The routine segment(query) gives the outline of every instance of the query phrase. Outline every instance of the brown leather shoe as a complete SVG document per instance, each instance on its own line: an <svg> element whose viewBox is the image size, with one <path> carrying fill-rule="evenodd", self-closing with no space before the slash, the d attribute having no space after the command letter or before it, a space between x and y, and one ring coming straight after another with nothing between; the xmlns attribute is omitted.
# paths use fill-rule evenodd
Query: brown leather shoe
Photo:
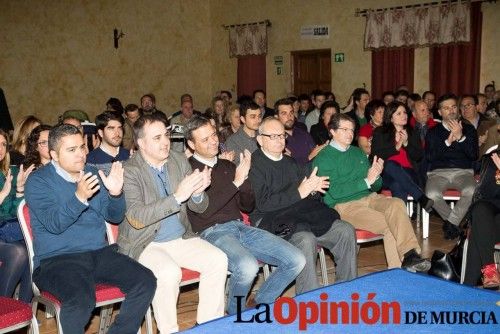
<svg viewBox="0 0 500 334"><path fill-rule="evenodd" d="M496 268L495 264L491 264L484 266L481 270L483 277L482 275L483 288L490 289L494 289L499 287L500 285L500 275Z"/></svg>

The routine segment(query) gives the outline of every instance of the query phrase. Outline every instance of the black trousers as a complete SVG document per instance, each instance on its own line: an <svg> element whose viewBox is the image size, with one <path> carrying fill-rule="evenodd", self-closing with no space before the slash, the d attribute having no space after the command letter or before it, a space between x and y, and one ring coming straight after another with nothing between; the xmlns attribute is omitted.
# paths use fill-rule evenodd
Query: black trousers
<svg viewBox="0 0 500 334"><path fill-rule="evenodd" d="M495 243L500 241L500 207L489 201L481 200L473 204L472 211L472 219L471 230L467 255L467 263L464 281L465 284L475 286L478 282L481 276L481 268L485 265L494 263L494 247Z"/></svg>
<svg viewBox="0 0 500 334"><path fill-rule="evenodd" d="M156 290L156 278L151 271L129 257L117 252L117 245L111 245L98 250L57 256L42 260L39 267L34 272L33 279L39 288L49 292L55 296L62 302L60 318L62 328L65 333L83 334L92 312L95 307L95 283L101 283L110 284L118 287L127 295L122 303L119 314L107 334L135 334L139 328Z"/></svg>

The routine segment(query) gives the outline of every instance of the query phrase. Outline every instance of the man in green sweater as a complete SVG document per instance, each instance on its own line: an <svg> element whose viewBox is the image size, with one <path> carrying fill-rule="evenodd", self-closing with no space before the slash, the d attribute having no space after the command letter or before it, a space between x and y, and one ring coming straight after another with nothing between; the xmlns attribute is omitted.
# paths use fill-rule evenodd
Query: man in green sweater
<svg viewBox="0 0 500 334"><path fill-rule="evenodd" d="M406 212L405 205L401 199L387 197L376 193L381 187L382 182L380 175L383 169L384 160L375 157L371 166L366 156L359 148L351 145L354 135L355 124L351 117L344 114L335 114L329 124L329 130L332 136L332 142L320 152L313 162L313 166L318 168L320 176L329 176L330 186L324 195L324 202L338 211L342 219L348 221L356 228L384 235L384 247L389 268L402 267L410 271L427 271L430 267L430 262L419 255L420 248Z"/></svg>

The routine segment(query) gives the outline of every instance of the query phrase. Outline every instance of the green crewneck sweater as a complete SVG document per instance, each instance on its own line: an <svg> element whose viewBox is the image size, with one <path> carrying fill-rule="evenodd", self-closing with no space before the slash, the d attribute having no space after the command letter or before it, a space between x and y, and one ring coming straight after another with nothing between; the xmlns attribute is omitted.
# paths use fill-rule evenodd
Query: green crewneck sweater
<svg viewBox="0 0 500 334"><path fill-rule="evenodd" d="M382 183L382 179L378 178L374 184L369 189L365 181L370 164L366 155L358 147L350 146L347 151L343 152L329 145L322 149L313 162L313 167L318 167L318 175L323 176L329 176L330 186L324 196L324 201L328 206L333 207L337 204L360 199L369 195L373 192L380 190Z"/></svg>

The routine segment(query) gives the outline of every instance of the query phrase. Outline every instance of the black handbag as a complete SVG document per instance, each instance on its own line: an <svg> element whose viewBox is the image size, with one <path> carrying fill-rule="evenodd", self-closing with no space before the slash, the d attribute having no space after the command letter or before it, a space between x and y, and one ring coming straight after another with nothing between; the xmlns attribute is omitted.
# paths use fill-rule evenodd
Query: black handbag
<svg viewBox="0 0 500 334"><path fill-rule="evenodd" d="M462 265L463 254L465 241L467 237L467 230L463 230L457 243L454 247L449 253L445 253L439 250L435 250L431 259L431 267L427 274L446 280L456 282L460 282L461 269Z"/></svg>

